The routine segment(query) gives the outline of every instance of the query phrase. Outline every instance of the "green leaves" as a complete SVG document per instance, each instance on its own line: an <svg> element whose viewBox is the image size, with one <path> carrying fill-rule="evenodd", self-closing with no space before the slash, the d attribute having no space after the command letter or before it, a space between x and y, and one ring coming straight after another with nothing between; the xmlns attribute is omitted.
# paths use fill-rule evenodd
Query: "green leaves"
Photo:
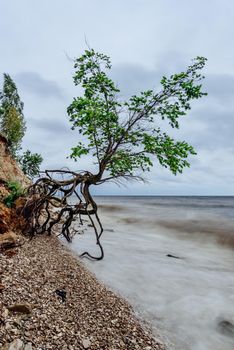
<svg viewBox="0 0 234 350"><path fill-rule="evenodd" d="M161 114L162 119L169 118L169 124L173 127L179 128L178 119L179 117L185 115L189 109L191 109L190 103L193 99L197 99L208 94L202 92L202 86L200 82L204 77L199 73L199 70L203 69L207 58L197 56L197 58L193 60L193 64L189 66L187 70L178 74L171 75L170 78L162 77L161 84L163 88L161 94L162 98L158 108L154 112Z"/></svg>
<svg viewBox="0 0 234 350"><path fill-rule="evenodd" d="M81 85L84 89L84 93L87 98L91 98L96 95L100 94L100 95L104 94L108 97L114 97L115 93L119 92L113 81L109 78L103 69L110 69L111 67L110 60L108 56L98 53L97 53L93 49L89 50L86 50L84 55L79 58L75 60L74 68L76 69L74 77L74 81L75 85Z"/></svg>
<svg viewBox="0 0 234 350"><path fill-rule="evenodd" d="M118 110L121 105L114 97L119 91L112 80L107 75L106 70L111 68L110 61L107 56L94 52L94 50L86 50L84 55L83 55L75 61L75 70L74 81L75 85L81 85L84 91L84 95L80 97L75 98L67 110L73 129L77 128L80 134L86 137L88 144L87 148L80 140L77 146L72 148L71 158L75 159L80 157L91 151L93 156L103 158L105 154L105 151L119 127L119 119Z"/></svg>
<svg viewBox="0 0 234 350"><path fill-rule="evenodd" d="M11 181L7 184L9 191L10 189L10 193L4 200L4 204L8 207L12 207L13 204L15 200L23 194L23 190L20 184L16 181Z"/></svg>
<svg viewBox="0 0 234 350"><path fill-rule="evenodd" d="M201 81L204 77L199 72L204 67L206 59L198 56L184 72L172 75L168 78L164 76L161 81L162 91L147 90L131 97L127 102L119 99L119 89L107 74L112 65L108 56L98 53L91 49L85 51L84 55L75 60L75 70L74 81L75 85L80 85L83 89L83 95L75 98L67 110L73 130L78 129L79 140L76 147L72 148L71 158L76 159L83 155L92 154L99 166L96 179L102 180L105 171L109 172L108 180L126 176L134 176L136 170L149 171L153 164L153 159L157 159L161 166L168 168L174 174L181 173L184 167L190 166L187 157L196 154L193 148L184 141L176 141L159 128L158 120L167 120L172 128L179 128L179 118L187 114L191 107L191 101L202 97L207 94L202 91Z"/></svg>
<svg viewBox="0 0 234 350"><path fill-rule="evenodd" d="M21 149L21 142L26 130L26 125L23 114L23 105L18 94L17 88L14 82L9 75L4 73L4 79L3 88L0 94L0 131L7 139L9 144L9 148L11 153L13 157L16 157L16 153Z"/></svg>
<svg viewBox="0 0 234 350"><path fill-rule="evenodd" d="M17 160L21 168L25 175L30 176L28 177L32 178L38 175L40 170L40 164L42 163L43 159L41 155L37 153L33 153L29 150L26 150L21 156L19 156Z"/></svg>
<svg viewBox="0 0 234 350"><path fill-rule="evenodd" d="M116 152L108 163L107 168L110 171L110 175L114 177L119 176L117 177L129 175L133 176L135 171L139 169L143 171L149 171L151 166L153 166L152 162L145 152L143 151L132 153L129 151L122 149L121 149Z"/></svg>
<svg viewBox="0 0 234 350"><path fill-rule="evenodd" d="M185 159L191 154L195 155L196 153L192 146L189 145L185 142L176 141L164 133L162 135L158 129L156 137L155 135L151 136L146 134L145 133L143 143L145 146L145 150L146 152L156 156L160 164L164 167L170 169L173 174L181 173L184 167L188 167L189 163Z"/></svg>
<svg viewBox="0 0 234 350"><path fill-rule="evenodd" d="M70 156L72 158L73 158L76 162L77 158L79 158L83 155L84 155L88 154L90 150L89 148L85 148L85 147L80 141L79 144L75 147L72 148L72 152Z"/></svg>

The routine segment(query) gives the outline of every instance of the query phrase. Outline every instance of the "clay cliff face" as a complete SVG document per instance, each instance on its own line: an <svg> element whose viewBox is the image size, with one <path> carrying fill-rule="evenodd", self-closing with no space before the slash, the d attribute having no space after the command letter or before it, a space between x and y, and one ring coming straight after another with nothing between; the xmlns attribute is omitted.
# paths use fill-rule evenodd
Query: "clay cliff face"
<svg viewBox="0 0 234 350"><path fill-rule="evenodd" d="M30 184L30 180L27 178L19 167L14 159L12 159L7 147L7 142L6 138L1 135L0 136L0 185L6 183L10 181L16 181L20 183L23 188L28 187Z"/></svg>
<svg viewBox="0 0 234 350"><path fill-rule="evenodd" d="M24 174L10 154L7 147L7 141L4 137L0 135L0 253L15 254L15 252L11 252L11 249L17 246L18 239L15 233L20 232L22 227L24 227L24 220L17 212L16 200L12 208L7 208L4 202L5 198L10 195L10 192L7 183L10 181L16 181L21 184L22 188L28 187L32 183ZM23 201L25 198L18 198L18 201Z"/></svg>

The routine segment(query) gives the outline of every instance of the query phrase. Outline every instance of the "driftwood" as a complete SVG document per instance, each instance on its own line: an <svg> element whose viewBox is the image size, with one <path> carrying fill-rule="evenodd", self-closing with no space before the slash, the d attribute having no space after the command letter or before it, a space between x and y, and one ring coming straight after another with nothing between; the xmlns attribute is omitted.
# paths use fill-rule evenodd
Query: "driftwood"
<svg viewBox="0 0 234 350"><path fill-rule="evenodd" d="M94 175L89 172L76 173L68 170L46 170L43 174L34 184L29 187L28 191L27 202L24 208L27 218L26 232L32 237L38 234L46 233L50 235L54 232L58 232L62 235L70 242L75 234L81 233L83 224L83 216L87 217L89 221L89 226L92 226L96 239L96 243L100 249L100 256L96 257L85 251L81 256L85 256L91 259L100 260L104 258L104 252L100 240L101 236L103 232L103 228L97 212L97 205L91 195L89 189L90 185L96 184L97 180Z"/></svg>

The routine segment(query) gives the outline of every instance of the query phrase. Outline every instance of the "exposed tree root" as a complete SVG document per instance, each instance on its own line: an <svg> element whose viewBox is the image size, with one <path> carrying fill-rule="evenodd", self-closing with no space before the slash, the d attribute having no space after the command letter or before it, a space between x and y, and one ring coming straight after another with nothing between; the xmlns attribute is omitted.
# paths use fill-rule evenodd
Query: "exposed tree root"
<svg viewBox="0 0 234 350"><path fill-rule="evenodd" d="M26 232L32 237L38 234L46 233L50 236L53 232L63 235L69 243L75 234L81 233L83 224L83 216L87 217L94 231L96 239L96 243L100 249L100 254L97 258L86 251L80 256L96 260L101 260L104 256L104 252L100 240L103 230L103 228L97 212L97 206L89 191L89 187L97 182L94 175L88 172L77 173L67 170L46 170L43 177L39 178L33 185L29 187L27 201L23 210L26 214L27 218L27 223Z"/></svg>

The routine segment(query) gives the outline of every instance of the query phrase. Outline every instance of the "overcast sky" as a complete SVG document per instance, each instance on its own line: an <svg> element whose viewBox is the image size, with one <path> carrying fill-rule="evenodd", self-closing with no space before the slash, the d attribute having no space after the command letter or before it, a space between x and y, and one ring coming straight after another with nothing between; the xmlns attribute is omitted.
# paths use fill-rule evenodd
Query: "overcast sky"
<svg viewBox="0 0 234 350"><path fill-rule="evenodd" d="M81 55L86 46L86 39L91 47L110 56L113 64L112 77L117 81L124 97L148 88L158 88L161 75L179 72L191 63L191 59L199 55L207 57L208 61L204 72L206 76L204 87L209 95L193 104L193 109L186 117L181 118L181 128L176 134L177 139L189 141L196 149L198 155L191 158L191 167L181 175L173 176L165 169L161 169L156 162L152 173L146 174L149 184L131 184L120 188L113 184L95 188L95 194L184 195L234 195L234 4L233 0L114 0L48 0L0 0L0 73L7 72L14 78L25 107L24 111L28 127L23 147L42 154L44 161L42 168L60 168L67 165L72 169L92 169L92 159L87 158L76 163L66 158L71 147L75 145L79 137L77 132L70 130L66 109L74 97L79 95L80 90L72 85L73 63L70 59Z"/></svg>

